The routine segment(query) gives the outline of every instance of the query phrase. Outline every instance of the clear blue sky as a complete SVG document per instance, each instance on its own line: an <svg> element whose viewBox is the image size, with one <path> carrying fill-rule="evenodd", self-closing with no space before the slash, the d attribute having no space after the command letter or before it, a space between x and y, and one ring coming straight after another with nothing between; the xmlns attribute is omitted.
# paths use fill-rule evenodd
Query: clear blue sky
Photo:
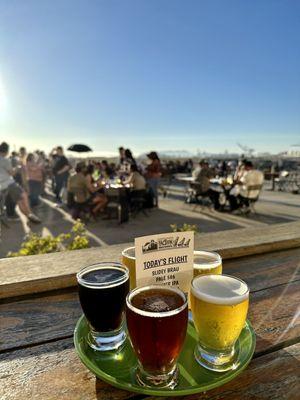
<svg viewBox="0 0 300 400"><path fill-rule="evenodd" d="M49 149L56 144L68 145L74 142L85 142L98 151L114 151L119 144L130 147L136 152L154 149L184 149L192 151L199 149L209 151L237 150L236 141L252 146L259 151L279 152L300 141L300 2L291 0L205 0L88 0L0 0L0 138L18 146L23 144L29 147Z"/></svg>

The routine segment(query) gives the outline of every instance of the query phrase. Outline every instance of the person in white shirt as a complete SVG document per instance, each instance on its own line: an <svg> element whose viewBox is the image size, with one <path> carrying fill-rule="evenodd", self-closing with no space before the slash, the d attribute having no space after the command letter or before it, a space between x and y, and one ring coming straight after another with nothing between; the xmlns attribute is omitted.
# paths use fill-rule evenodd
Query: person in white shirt
<svg viewBox="0 0 300 400"><path fill-rule="evenodd" d="M257 199L259 195L264 180L264 176L262 172L258 170L254 169L253 165L251 161L244 161L244 167L243 172L240 176L238 181L236 181L236 184L230 193L229 199L231 210L234 210L238 208L241 201Z"/></svg>
<svg viewBox="0 0 300 400"><path fill-rule="evenodd" d="M245 197L243 198L253 199L257 198L260 192L260 188L250 190L250 187L255 186L261 186L262 185L264 180L264 176L262 172L258 170L252 169L254 167L246 169L243 175L240 180L242 184L240 190L240 196Z"/></svg>

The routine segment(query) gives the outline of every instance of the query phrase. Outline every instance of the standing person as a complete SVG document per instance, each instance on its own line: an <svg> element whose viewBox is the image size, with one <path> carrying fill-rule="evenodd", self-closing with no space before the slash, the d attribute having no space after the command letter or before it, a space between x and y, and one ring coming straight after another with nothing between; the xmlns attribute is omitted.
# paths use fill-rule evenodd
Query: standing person
<svg viewBox="0 0 300 400"><path fill-rule="evenodd" d="M39 197L43 191L43 177L44 169L41 163L37 162L33 153L29 153L27 157L26 166L26 173L28 182L29 194L30 206L33 207L39 205Z"/></svg>
<svg viewBox="0 0 300 400"><path fill-rule="evenodd" d="M39 151L37 161L37 163L41 165L42 169L43 176L42 183L42 188L41 195L45 195L45 188L47 177L47 173L48 173L47 169L49 169L49 168L45 153L43 151Z"/></svg>
<svg viewBox="0 0 300 400"><path fill-rule="evenodd" d="M53 150L52 155L53 153L53 167L52 167L54 178L54 189L56 197L57 204L58 206L62 204L61 193L62 189L66 187L68 179L69 174L70 166L68 159L64 156L63 147L59 146Z"/></svg>
<svg viewBox="0 0 300 400"><path fill-rule="evenodd" d="M0 190L5 191L12 201L19 206L20 211L27 217L29 221L36 223L40 223L41 221L37 216L33 214L30 208L27 194L19 184L15 182L13 177L14 171L11 164L11 160L7 158L9 151L9 145L5 142L0 143Z"/></svg>
<svg viewBox="0 0 300 400"><path fill-rule="evenodd" d="M146 175L147 182L152 192L154 200L154 206L158 208L158 190L159 182L161 175L161 165L160 160L156 152L153 151L146 155L151 161L151 163L147 166L147 170Z"/></svg>
<svg viewBox="0 0 300 400"><path fill-rule="evenodd" d="M130 166L132 165L136 165L136 160L134 158L130 149L126 149L125 152L125 163L126 161L129 165L129 169L130 171Z"/></svg>
<svg viewBox="0 0 300 400"><path fill-rule="evenodd" d="M26 162L27 152L25 147L20 147L19 152L19 156L21 161L25 166Z"/></svg>
<svg viewBox="0 0 300 400"><path fill-rule="evenodd" d="M12 167L15 168L17 167L19 162L18 153L14 151L12 152L11 153L11 157L10 155L11 163Z"/></svg>
<svg viewBox="0 0 300 400"><path fill-rule="evenodd" d="M130 149L126 149L124 153L125 157L123 160L122 168L122 172L124 172L124 175L128 176L130 173L130 169L131 165L136 165L136 162L134 158Z"/></svg>
<svg viewBox="0 0 300 400"><path fill-rule="evenodd" d="M221 165L221 176L223 177L227 177L227 164L225 160L224 159Z"/></svg>
<svg viewBox="0 0 300 400"><path fill-rule="evenodd" d="M119 162L120 166L124 163L125 157L125 151L124 147L120 146L118 150L119 150Z"/></svg>
<svg viewBox="0 0 300 400"><path fill-rule="evenodd" d="M25 147L21 147L19 150L17 161L17 165L13 164L14 171L14 180L23 188L28 192L29 191L27 183L26 168L26 158L27 154L26 149Z"/></svg>
<svg viewBox="0 0 300 400"><path fill-rule="evenodd" d="M119 164L117 168L120 176L121 180L127 176L128 174L128 164L126 160L125 150L124 147L119 147Z"/></svg>
<svg viewBox="0 0 300 400"><path fill-rule="evenodd" d="M193 169L193 161L192 159L188 159L187 164L188 173L191 173Z"/></svg>

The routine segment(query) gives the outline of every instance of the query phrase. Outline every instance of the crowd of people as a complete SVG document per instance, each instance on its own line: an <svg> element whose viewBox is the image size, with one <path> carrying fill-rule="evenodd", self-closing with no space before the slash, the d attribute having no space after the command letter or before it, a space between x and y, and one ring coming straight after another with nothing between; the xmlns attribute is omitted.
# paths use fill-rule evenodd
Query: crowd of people
<svg viewBox="0 0 300 400"><path fill-rule="evenodd" d="M4 142L0 144L0 184L1 196L7 204L7 208L11 218L15 218L15 205L18 205L20 210L28 219L30 221L34 223L41 223L40 219L32 212L32 205L30 205L29 184L36 175L30 169L30 175L27 175L27 158L25 149L21 148L18 155L14 153L11 155L11 159L8 158L9 152L9 145Z"/></svg>
<svg viewBox="0 0 300 400"><path fill-rule="evenodd" d="M192 175L194 179L193 185L197 196L206 196L210 198L216 210L220 210L227 200L230 206L230 210L233 211L237 210L241 205L249 206L249 202L258 198L264 179L264 174L260 171L256 169L251 161L245 159L241 159L234 170L225 162L223 162L221 168L215 168L209 164L206 160L201 160L198 165L193 171ZM216 188L212 183L212 178L227 178L222 180L222 185L218 184ZM222 193L224 201L220 203L220 193Z"/></svg>
<svg viewBox="0 0 300 400"><path fill-rule="evenodd" d="M25 147L21 147L18 152L14 151L9 152L9 145L3 141L0 146L0 193L3 201L4 196L7 214L10 219L18 218L14 210L17 204L21 212L32 222L39 223L40 219L33 211L40 205L40 197L51 188L55 198L56 206L60 207L64 202L74 209L72 214L74 218L78 217L82 209L88 209L92 216L104 213L108 202L105 190L108 182L112 181L129 188L127 195L127 200L130 206L132 199L143 196L154 207L158 207L158 192L161 175L171 178L178 174L183 173L192 175L194 181L191 185L197 196L208 196L217 211L223 207L220 201L220 191L215 189L211 183L214 177L231 177L229 189L224 190L232 211L236 210L245 197L256 198L259 192L258 186L263 184L263 173L255 169L250 161L242 159L238 162L234 161L215 161L210 163L202 159L197 165L190 159L182 162L169 160L162 163L154 150L147 154L148 163L142 163L137 161L130 150L119 146L119 158L117 162L111 164L106 160L93 160L83 161L82 159L74 165L74 160L70 161L65 155L62 146L55 147L47 156L43 151L27 152ZM249 193L249 186L258 188Z"/></svg>
<svg viewBox="0 0 300 400"><path fill-rule="evenodd" d="M129 149L119 147L119 163L110 163L106 160L99 161L91 160L86 162L81 160L74 165L67 159L61 146L56 147L47 155L41 151L27 153L26 148L21 147L18 152L14 151L10 153L8 144L4 142L0 146L0 192L5 201L6 209L9 219L18 219L15 209L17 204L21 212L32 222L39 223L41 221L32 210L39 206L41 196L45 195L46 183L48 182L55 196L56 206L60 207L63 203L64 196L71 208L74 204L88 207L92 215L103 213L108 202L104 189L105 184L109 181L117 179L119 183L129 188L128 202L137 193L147 192L154 207L158 206L158 183L162 173L161 163L156 152L153 151L146 155L149 161L146 165L137 162ZM74 217L78 216L75 211Z"/></svg>

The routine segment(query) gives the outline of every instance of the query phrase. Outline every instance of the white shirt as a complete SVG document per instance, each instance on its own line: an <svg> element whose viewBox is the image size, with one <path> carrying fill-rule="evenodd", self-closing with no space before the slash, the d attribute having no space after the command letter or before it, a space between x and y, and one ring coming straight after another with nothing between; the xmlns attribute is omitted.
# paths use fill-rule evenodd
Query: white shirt
<svg viewBox="0 0 300 400"><path fill-rule="evenodd" d="M0 191L3 190L7 189L9 185L13 183L14 181L13 177L11 176L12 168L11 160L7 158L0 156Z"/></svg>
<svg viewBox="0 0 300 400"><path fill-rule="evenodd" d="M198 165L192 172L192 176L194 179L195 180L199 174L201 169L200 165L199 167Z"/></svg>
<svg viewBox="0 0 300 400"><path fill-rule="evenodd" d="M264 180L264 176L262 172L258 170L248 170L250 171L245 171L242 177L241 178L242 185L240 189L240 195L247 198L252 199L253 199L257 198L260 192L260 190L249 190L248 188L251 186L262 185Z"/></svg>

